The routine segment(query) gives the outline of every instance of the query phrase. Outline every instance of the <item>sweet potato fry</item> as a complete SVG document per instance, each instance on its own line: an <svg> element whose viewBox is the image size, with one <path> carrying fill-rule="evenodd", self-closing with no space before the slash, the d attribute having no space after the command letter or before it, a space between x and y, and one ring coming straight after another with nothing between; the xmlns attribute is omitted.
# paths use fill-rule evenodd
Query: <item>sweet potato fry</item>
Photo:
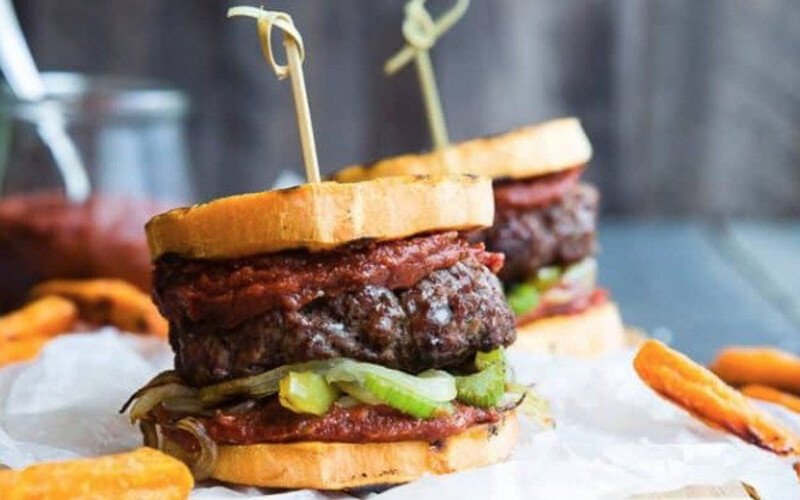
<svg viewBox="0 0 800 500"><path fill-rule="evenodd" d="M781 455L800 455L800 437L749 401L744 395L726 384L710 371L681 354L654 340L647 340L639 350L634 360L634 367L641 379L657 393L683 408L709 425L729 432L745 441Z"/></svg>
<svg viewBox="0 0 800 500"><path fill-rule="evenodd" d="M742 388L742 393L752 398L777 404L795 412L800 413L800 397L795 396L767 386L755 384L751 384Z"/></svg>
<svg viewBox="0 0 800 500"><path fill-rule="evenodd" d="M19 470L0 470L0 491L6 500L50 499L94 499L101 498L130 499L185 499L195 483L188 468L180 461L152 448L140 448L131 452L103 457L38 464Z"/></svg>
<svg viewBox="0 0 800 500"><path fill-rule="evenodd" d="M78 316L78 310L72 302L63 298L55 296L43 296L20 309L0 317L0 342L12 341L37 337L47 338L69 330L74 324Z"/></svg>
<svg viewBox="0 0 800 500"><path fill-rule="evenodd" d="M766 347L730 347L720 352L710 366L711 370L728 383L734 385L760 384L795 393L800 393L800 357L778 349Z"/></svg>
<svg viewBox="0 0 800 500"><path fill-rule="evenodd" d="M121 280L109 279L96 279L92 280L54 280L41 283L32 289L31 295L35 297L46 295L57 295L77 303L81 319L97 325L112 325L126 331L137 333L153 333L166 338L168 328L167 321L162 317L148 296L132 285Z"/></svg>
<svg viewBox="0 0 800 500"><path fill-rule="evenodd" d="M50 339L46 337L33 337L24 339L0 341L0 366L10 363L30 360L36 356L42 348Z"/></svg>

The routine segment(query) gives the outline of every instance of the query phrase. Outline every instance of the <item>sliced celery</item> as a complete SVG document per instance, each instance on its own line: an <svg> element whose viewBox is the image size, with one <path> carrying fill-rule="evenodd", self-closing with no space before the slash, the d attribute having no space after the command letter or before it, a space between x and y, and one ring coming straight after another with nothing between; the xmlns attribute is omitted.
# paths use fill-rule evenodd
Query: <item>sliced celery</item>
<svg viewBox="0 0 800 500"><path fill-rule="evenodd" d="M561 280L562 272L558 266L546 266L537 270L535 278L532 282L539 292L543 292L557 283Z"/></svg>
<svg viewBox="0 0 800 500"><path fill-rule="evenodd" d="M382 378L394 385L426 399L436 402L443 402L452 401L456 396L456 390L454 376L442 371L429 371L426 376L416 376L400 371L369 363L359 362L347 359L343 359L327 372L327 382L336 383L342 382L359 384L363 388L366 375L373 375Z"/></svg>
<svg viewBox="0 0 800 500"><path fill-rule="evenodd" d="M409 415L419 418L428 418L452 410L450 403L457 395L454 377L446 372L435 370L429 370L417 376L377 365L349 360L343 360L328 372L326 379L357 400L369 404L385 404Z"/></svg>
<svg viewBox="0 0 800 500"><path fill-rule="evenodd" d="M471 375L456 377L456 381L458 394L457 399L462 402L470 405L482 407L493 407L499 404L504 394L506 385L506 363L504 350L501 346L491 351L477 353L474 364L478 372Z"/></svg>
<svg viewBox="0 0 800 500"><path fill-rule="evenodd" d="M312 371L323 374L340 360L320 360L290 365L284 365L260 374L226 381L204 387L199 390L199 398L205 405L213 405L237 396L245 396L258 399L274 394L279 391L279 382L291 371L301 372Z"/></svg>
<svg viewBox="0 0 800 500"><path fill-rule="evenodd" d="M416 418L431 418L452 412L452 406L447 402L434 401L423 396L408 387L394 383L394 381L381 375L373 373L365 373L363 382L364 388L387 405Z"/></svg>
<svg viewBox="0 0 800 500"><path fill-rule="evenodd" d="M280 404L286 408L297 413L307 413L320 416L325 414L340 395L339 391L328 383L322 375L314 372L296 372L292 371L280 380L278 393Z"/></svg>
<svg viewBox="0 0 800 500"><path fill-rule="evenodd" d="M480 371L472 375L456 377L458 394L457 399L463 403L484 408L496 406L502 397L505 391L505 371L503 366L499 364L493 364Z"/></svg>
<svg viewBox="0 0 800 500"><path fill-rule="evenodd" d="M505 368L506 363L504 350L501 346L491 351L485 352L477 352L475 359L475 368L480 371L485 369L492 365L499 365Z"/></svg>
<svg viewBox="0 0 800 500"><path fill-rule="evenodd" d="M514 286L507 295L507 300L510 307L514 314L518 316L523 315L535 309L539 302L540 296L538 292L534 286L528 283L525 283Z"/></svg>
<svg viewBox="0 0 800 500"><path fill-rule="evenodd" d="M597 263L595 259L590 257L576 263L572 264L565 268L559 281L542 293L541 298L546 304L553 305L567 304L580 297L589 295L596 288L597 274Z"/></svg>
<svg viewBox="0 0 800 500"><path fill-rule="evenodd" d="M337 382L335 385L343 392L347 394L361 403L372 405L376 405L383 404L383 401L364 388L359 383L353 382Z"/></svg>

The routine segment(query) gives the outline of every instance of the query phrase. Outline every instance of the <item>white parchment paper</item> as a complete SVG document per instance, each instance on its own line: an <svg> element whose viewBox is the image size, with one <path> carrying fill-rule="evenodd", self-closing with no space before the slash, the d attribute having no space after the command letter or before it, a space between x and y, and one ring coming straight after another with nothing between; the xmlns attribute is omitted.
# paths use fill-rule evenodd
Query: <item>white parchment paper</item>
<svg viewBox="0 0 800 500"><path fill-rule="evenodd" d="M359 495L383 499L412 499L623 498L638 493L670 491L689 485L719 485L739 480L749 483L766 499L800 498L797 479L786 461L704 426L667 402L661 400L639 381L631 366L632 353L624 353L591 362L516 354L510 356L517 378L524 383L536 382L538 391L550 400L557 425L555 429L544 431L524 420L521 440L511 459L504 464L446 476L427 478L377 494L364 492ZM110 328L95 333L67 335L50 342L36 361L0 368L0 462L16 468L39 461L120 452L140 445L139 431L116 412L129 394L172 363L170 350L162 341L118 333ZM259 490L206 486L197 488L192 498L239 498L265 496L284 499L351 498L347 495L304 491L271 495ZM773 409L797 425L796 416Z"/></svg>

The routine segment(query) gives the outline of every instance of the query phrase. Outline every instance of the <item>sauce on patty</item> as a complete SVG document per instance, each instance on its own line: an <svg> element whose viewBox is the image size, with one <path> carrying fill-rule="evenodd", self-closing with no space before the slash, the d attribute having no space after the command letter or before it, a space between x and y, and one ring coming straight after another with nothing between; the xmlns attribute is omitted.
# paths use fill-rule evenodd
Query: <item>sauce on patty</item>
<svg viewBox="0 0 800 500"><path fill-rule="evenodd" d="M276 398L271 398L244 412L232 413L219 410L212 417L196 417L202 424L213 441L221 445L238 445L262 443L286 443L304 441L363 443L411 441L425 441L433 443L462 432L475 425L499 423L505 417L501 409L486 409L455 403L453 413L431 419L419 419L405 415L387 406L360 405L349 408L334 406L324 417L295 413L282 407ZM166 428L164 432L171 439L188 447L192 445L193 437L184 431ZM151 417L157 423L168 425L180 418L159 407Z"/></svg>
<svg viewBox="0 0 800 500"><path fill-rule="evenodd" d="M543 207L558 200L577 185L583 170L582 166L563 171L533 178L495 181L493 188L496 207L500 210L509 208L514 209L526 209Z"/></svg>
<svg viewBox="0 0 800 500"><path fill-rule="evenodd" d="M297 311L316 299L330 297L369 286L384 287L391 290L411 287L434 271L449 267L472 256L495 273L503 265L503 255L486 252L482 244L470 244L458 238L456 232L444 232L393 241L363 243L323 252L293 251L220 261L187 259L174 255L166 255L155 261L155 297L162 314L170 320L213 323L220 328L230 328L270 310Z"/></svg>

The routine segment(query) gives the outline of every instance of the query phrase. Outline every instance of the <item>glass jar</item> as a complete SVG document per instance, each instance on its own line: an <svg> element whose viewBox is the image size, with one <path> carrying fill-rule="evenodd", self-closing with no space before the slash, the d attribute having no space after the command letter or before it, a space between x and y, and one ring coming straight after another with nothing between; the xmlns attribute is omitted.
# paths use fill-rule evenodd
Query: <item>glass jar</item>
<svg viewBox="0 0 800 500"><path fill-rule="evenodd" d="M181 91L144 81L115 77L92 77L70 73L44 73L50 103L55 103L65 118L67 132L74 141L85 165L91 186L91 194L85 202L75 203L66 198L59 172L37 129L42 103L19 102L6 91L0 98L0 276L4 277L0 290L0 311L21 304L30 287L40 281L56 278L114 277L126 280L149 291L151 269L143 225L155 213L194 201L194 186L189 166L186 123L189 107L188 99Z"/></svg>

